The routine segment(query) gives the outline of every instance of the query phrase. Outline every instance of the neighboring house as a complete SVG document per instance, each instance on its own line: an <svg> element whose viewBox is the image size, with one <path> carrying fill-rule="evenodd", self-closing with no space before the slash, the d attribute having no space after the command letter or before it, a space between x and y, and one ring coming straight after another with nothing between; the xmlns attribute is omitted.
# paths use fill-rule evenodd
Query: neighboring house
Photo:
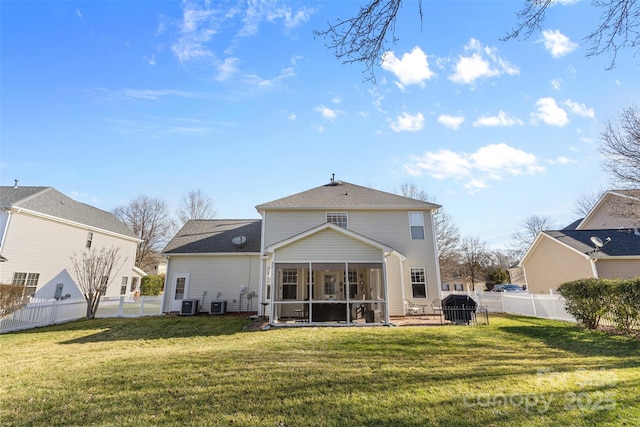
<svg viewBox="0 0 640 427"><path fill-rule="evenodd" d="M405 301L410 300L416 304L429 305L433 299L440 298L439 273L432 216L438 205L420 201L332 179L329 184L257 206L263 220L225 221L189 221L162 253L169 258L165 291L164 311L178 311L181 298L193 298L202 300L205 312L213 299L225 299L229 310L247 311L247 307L269 316L272 325L295 324L344 324L389 323L390 316L405 314ZM252 292L256 293L255 302L246 298ZM243 235L246 239L242 248L238 248ZM243 296L242 306L237 306Z"/></svg>
<svg viewBox="0 0 640 427"><path fill-rule="evenodd" d="M165 291L164 312L179 312L184 299L198 299L200 311L210 312L211 301L226 300L226 311L242 312L259 311L257 295L259 285L261 221L256 219L242 220L212 220L189 220L163 250L163 255L169 259L165 281Z"/></svg>
<svg viewBox="0 0 640 427"><path fill-rule="evenodd" d="M630 212L629 208L640 201L640 190L616 190L606 192L585 218L574 223L562 230L541 232L526 253L521 262L524 272L528 289L532 293L549 293L555 291L559 285L565 282L585 278L632 278L640 275L640 230L634 227L635 219L619 216Z"/></svg>
<svg viewBox="0 0 640 427"><path fill-rule="evenodd" d="M133 293L132 287L139 287L139 278L145 274L134 266L137 245L140 240L120 221L110 213L76 201L50 187L20 187L16 186L0 186L0 255L7 260L0 264L0 282L26 285L26 295L44 299L57 298L84 298L76 284L72 258L86 250L116 247L120 248L121 261L125 263L111 281L105 295L110 296Z"/></svg>

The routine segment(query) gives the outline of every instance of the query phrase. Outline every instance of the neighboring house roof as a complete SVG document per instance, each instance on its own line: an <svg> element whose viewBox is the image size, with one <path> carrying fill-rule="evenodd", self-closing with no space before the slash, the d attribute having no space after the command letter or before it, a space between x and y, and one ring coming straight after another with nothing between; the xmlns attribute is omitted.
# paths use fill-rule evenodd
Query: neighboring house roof
<svg viewBox="0 0 640 427"><path fill-rule="evenodd" d="M256 210L281 209L373 209L379 210L390 209L439 209L440 205L409 198L341 181L334 181L325 185L256 206Z"/></svg>
<svg viewBox="0 0 640 427"><path fill-rule="evenodd" d="M606 201L608 197L614 196L629 199L635 203L640 202L640 189L629 189L627 190L609 190L604 193L591 210L576 226L577 229L581 229L583 225L588 223L591 218L597 213L600 208Z"/></svg>
<svg viewBox="0 0 640 427"><path fill-rule="evenodd" d="M26 187L0 186L0 208L7 209L25 210L92 227L98 229L122 235L130 238L137 239L136 235L123 223L111 213L74 200L51 187Z"/></svg>
<svg viewBox="0 0 640 427"><path fill-rule="evenodd" d="M582 222L584 218L579 218L581 219L576 220L570 224L564 227L562 230L576 230L579 224L582 223Z"/></svg>
<svg viewBox="0 0 640 427"><path fill-rule="evenodd" d="M552 238L576 251L594 258L601 258L599 259L626 257L640 257L640 233L633 229L600 229L598 230L570 230L544 231L540 233ZM601 248L597 250L594 244L591 240L592 237L596 237L606 244ZM606 243L608 237L612 240ZM528 253L523 259L527 257Z"/></svg>
<svg viewBox="0 0 640 427"><path fill-rule="evenodd" d="M166 255L202 253L231 253L260 252L262 220L250 219L231 220L227 219L210 219L208 220L189 220L169 243L161 253ZM233 238L243 236L247 239L241 246L233 242Z"/></svg>

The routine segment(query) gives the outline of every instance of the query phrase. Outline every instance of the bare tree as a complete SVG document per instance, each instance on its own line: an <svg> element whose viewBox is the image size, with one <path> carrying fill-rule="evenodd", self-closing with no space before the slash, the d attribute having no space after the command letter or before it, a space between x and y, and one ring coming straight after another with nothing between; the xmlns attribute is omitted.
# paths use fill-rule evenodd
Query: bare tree
<svg viewBox="0 0 640 427"><path fill-rule="evenodd" d="M212 201L211 198L198 189L199 190L193 190L184 195L181 200L181 204L177 212L177 215L183 226L188 220L195 219L209 219L214 218L217 214Z"/></svg>
<svg viewBox="0 0 640 427"><path fill-rule="evenodd" d="M595 206L596 204L602 197L607 190L601 188L597 190L582 194L579 198L575 200L574 204L574 208L573 212L581 218L583 218L587 216Z"/></svg>
<svg viewBox="0 0 640 427"><path fill-rule="evenodd" d="M330 24L325 31L314 31L315 35L331 39L326 46L335 53L336 58L347 64L358 62L365 64L365 71L370 75L364 79L375 82L374 67L380 63L386 50L386 43L389 35L393 42L397 41L395 34L396 16L402 4L402 0L370 0L365 6L361 7L357 16L346 19L338 19L336 23ZM418 0L418 11L422 21L422 0Z"/></svg>
<svg viewBox="0 0 640 427"><path fill-rule="evenodd" d="M601 134L601 144L600 151L604 158L603 168L614 178L614 180L624 186L640 188L640 112L636 106L630 106L622 109L616 122L610 120L606 125L604 130Z"/></svg>
<svg viewBox="0 0 640 427"><path fill-rule="evenodd" d="M555 228L554 223L547 217L542 217L537 215L533 215L526 218L522 224L521 229L512 234L512 243L514 250L518 253L518 257L522 257L539 233L544 230L549 230Z"/></svg>
<svg viewBox="0 0 640 427"><path fill-rule="evenodd" d="M446 281L454 277L458 269L458 262L457 258L460 239L459 231L452 218L442 207L433 216L435 235L442 280ZM403 196L426 202L436 203L435 198L430 196L425 191L418 189L414 184L402 183L400 191Z"/></svg>
<svg viewBox="0 0 640 427"><path fill-rule="evenodd" d="M592 0L591 5L602 10L600 21L595 29L583 39L591 45L587 53L588 57L595 56L610 52L612 53L612 59L609 68L615 67L618 51L624 48L637 48L640 44L640 4L635 0ZM541 29L545 21L547 10L559 2L555 0L525 0L525 6L517 13L518 21L515 27L505 36L503 40L518 38L528 38Z"/></svg>
<svg viewBox="0 0 640 427"><path fill-rule="evenodd" d="M22 308L25 304L27 299L24 295L25 286L21 285L0 284L0 318L8 315Z"/></svg>
<svg viewBox="0 0 640 427"><path fill-rule="evenodd" d="M115 216L127 225L142 241L138 246L135 263L136 266L144 270L156 264L157 254L163 247L170 238L174 227L173 222L168 212L167 205L163 200L151 198L144 196L140 196L136 199L131 201L128 205L116 208L113 212Z"/></svg>
<svg viewBox="0 0 640 427"><path fill-rule="evenodd" d="M98 308L101 296L103 295L126 261L126 259L120 263L119 247L110 249L102 248L99 252L95 248L89 251L84 251L79 257L76 253L71 259L75 274L77 283L82 292L87 303L86 318L90 319L94 318Z"/></svg>
<svg viewBox="0 0 640 427"><path fill-rule="evenodd" d="M471 286L471 290L475 291L475 284L482 279L489 262L489 255L486 248L486 244L475 237L465 237L460 244L460 262L463 268L466 277Z"/></svg>
<svg viewBox="0 0 640 427"><path fill-rule="evenodd" d="M368 0L359 10L357 15L348 19L338 18L335 23L328 23L328 29L314 31L315 36L330 39L326 45L342 63L364 63L367 75L364 80L375 82L374 68L383 62L389 40L394 43L398 42L395 33L397 15L402 5L403 0ZM592 7L602 9L601 18L595 29L584 38L592 44L586 55L591 56L612 52L613 57L609 68L613 68L619 51L624 48L637 48L640 44L640 6L637 0L592 0ZM546 12L552 5L557 4L558 0L524 0L524 8L517 14L518 20L515 27L502 40L528 38L541 29L546 17ZM422 0L417 3L419 19L422 24L423 18Z"/></svg>

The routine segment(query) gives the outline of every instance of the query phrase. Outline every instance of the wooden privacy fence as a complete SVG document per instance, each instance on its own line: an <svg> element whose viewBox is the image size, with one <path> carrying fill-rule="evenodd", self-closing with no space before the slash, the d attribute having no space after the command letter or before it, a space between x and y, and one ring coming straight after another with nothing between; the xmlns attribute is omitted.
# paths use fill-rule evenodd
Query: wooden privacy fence
<svg viewBox="0 0 640 427"><path fill-rule="evenodd" d="M48 300L32 299L23 308L0 319L0 333L10 332L63 323L84 318L86 314L86 300ZM95 318L120 317L135 317L161 315L162 296L144 296L135 298L123 296L119 297L102 298Z"/></svg>

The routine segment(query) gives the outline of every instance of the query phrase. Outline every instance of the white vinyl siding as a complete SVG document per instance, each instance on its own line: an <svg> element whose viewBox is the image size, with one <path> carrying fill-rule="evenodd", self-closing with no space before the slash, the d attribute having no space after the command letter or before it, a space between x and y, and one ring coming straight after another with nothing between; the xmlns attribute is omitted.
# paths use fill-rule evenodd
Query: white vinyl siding
<svg viewBox="0 0 640 427"><path fill-rule="evenodd" d="M171 256L166 274L165 295L172 295L174 276L182 273L189 272L189 283L187 299L199 299L202 312L210 312L211 300L227 300L227 311L237 312L240 308L240 294L241 288L246 287L246 292L242 297L242 311L247 311L247 307L256 312L261 310L260 302L257 297L250 299L246 297L252 292L258 293L259 266L260 262L259 255L205 255ZM164 311L170 311L169 303L170 298L166 298Z"/></svg>
<svg viewBox="0 0 640 427"><path fill-rule="evenodd" d="M31 272L36 271L40 274L35 298L54 298L57 283L64 283L65 293L69 293L71 299L84 299L82 294L75 283L75 275L71 259L75 255L79 256L86 250L87 228L73 225L25 213L12 213L3 246L2 255L10 260L0 268L0 282L6 283L10 281L14 272ZM119 247L120 263L124 263L116 277L112 277L111 284L107 290L106 296L119 296L121 279L124 276L130 276L134 266L137 243L133 240L123 238L93 230L92 249Z"/></svg>

